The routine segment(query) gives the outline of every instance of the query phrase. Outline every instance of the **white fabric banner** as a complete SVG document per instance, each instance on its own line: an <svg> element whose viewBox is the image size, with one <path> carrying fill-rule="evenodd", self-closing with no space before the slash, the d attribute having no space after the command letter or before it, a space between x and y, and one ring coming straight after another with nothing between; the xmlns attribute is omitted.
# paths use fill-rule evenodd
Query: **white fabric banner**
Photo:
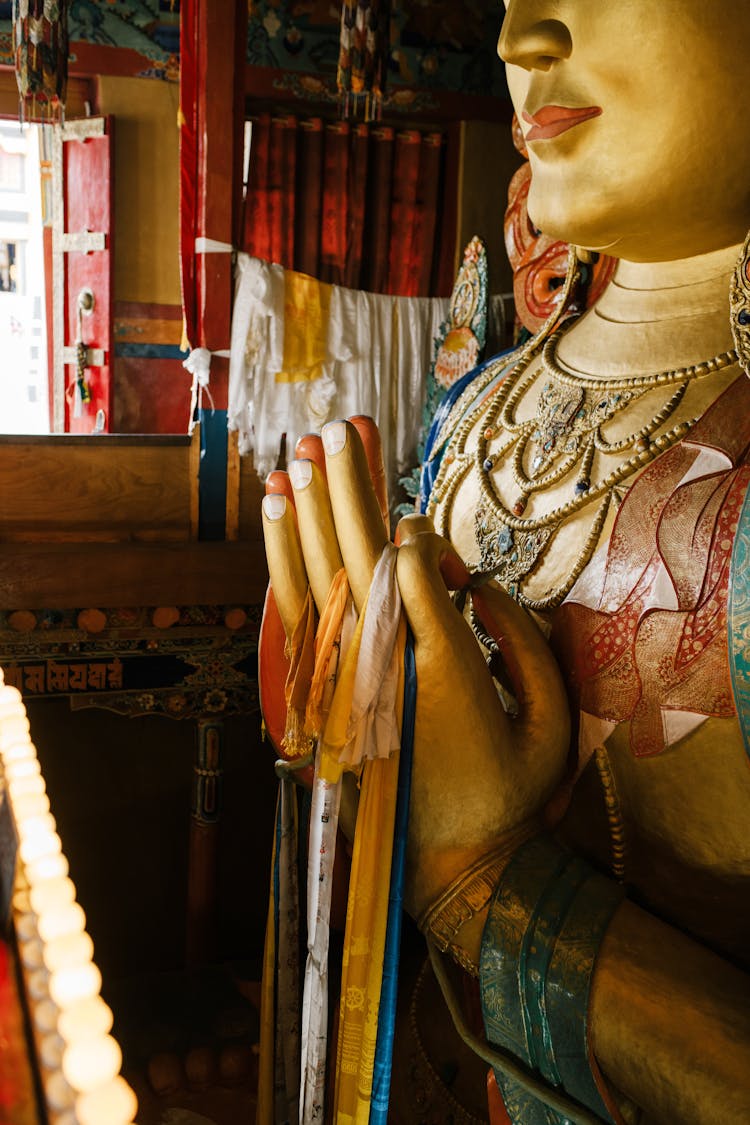
<svg viewBox="0 0 750 1125"><path fill-rule="evenodd" d="M328 421L362 413L374 418L380 429L389 486L415 465L426 379L433 357L434 340L449 311L449 298L407 298L373 294L332 286L327 341L328 358L319 377L311 382L277 382L275 376L284 366L284 270L241 253L237 255L236 288L232 327L229 378L229 430L238 432L240 454L254 453L256 469L262 479L277 465L282 435L287 434L287 450L292 452L299 435L318 431Z"/></svg>

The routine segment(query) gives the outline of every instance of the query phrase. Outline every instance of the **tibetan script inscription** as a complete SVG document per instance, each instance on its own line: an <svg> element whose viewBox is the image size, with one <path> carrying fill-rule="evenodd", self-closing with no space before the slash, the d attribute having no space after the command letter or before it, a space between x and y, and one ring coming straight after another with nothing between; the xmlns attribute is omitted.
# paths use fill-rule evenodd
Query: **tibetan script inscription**
<svg viewBox="0 0 750 1125"><path fill-rule="evenodd" d="M51 660L31 664L11 664L4 669L5 682L27 695L72 694L80 692L123 690L123 666L121 660L116 658L110 661L90 662L63 662Z"/></svg>

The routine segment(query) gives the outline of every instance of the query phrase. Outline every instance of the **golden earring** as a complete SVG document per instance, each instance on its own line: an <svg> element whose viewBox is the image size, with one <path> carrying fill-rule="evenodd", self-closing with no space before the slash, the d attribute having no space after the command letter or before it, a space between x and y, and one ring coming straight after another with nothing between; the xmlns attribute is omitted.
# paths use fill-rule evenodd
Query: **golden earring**
<svg viewBox="0 0 750 1125"><path fill-rule="evenodd" d="M597 261L599 256L597 252L582 247L574 246L573 250L578 261L579 262L585 265L592 265Z"/></svg>
<svg viewBox="0 0 750 1125"><path fill-rule="evenodd" d="M731 328L739 362L746 374L750 374L750 235L748 234L733 274L730 286L730 306Z"/></svg>

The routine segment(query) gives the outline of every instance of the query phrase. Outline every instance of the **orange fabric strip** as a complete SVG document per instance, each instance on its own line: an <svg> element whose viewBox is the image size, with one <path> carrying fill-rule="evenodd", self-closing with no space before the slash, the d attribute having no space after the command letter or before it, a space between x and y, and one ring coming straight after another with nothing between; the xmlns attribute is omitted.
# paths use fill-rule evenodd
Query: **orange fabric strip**
<svg viewBox="0 0 750 1125"><path fill-rule="evenodd" d="M331 673L331 661L334 654L334 646L339 643L344 615L349 595L349 586L345 569L341 568L333 579L319 622L315 643L315 657L314 670L307 702L305 721L305 732L311 739L315 739L322 733L325 717L323 712L325 687Z"/></svg>
<svg viewBox="0 0 750 1125"><path fill-rule="evenodd" d="M302 611L289 644L290 667L285 687L287 710L286 729L282 745L288 757L300 757L312 749L304 730L304 717L314 669L315 655L315 609L309 587Z"/></svg>

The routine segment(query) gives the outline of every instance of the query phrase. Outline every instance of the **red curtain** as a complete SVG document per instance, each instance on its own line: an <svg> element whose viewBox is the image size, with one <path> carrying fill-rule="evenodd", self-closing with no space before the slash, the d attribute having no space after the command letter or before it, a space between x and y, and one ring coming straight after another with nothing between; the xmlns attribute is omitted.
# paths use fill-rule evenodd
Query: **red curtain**
<svg viewBox="0 0 750 1125"><path fill-rule="evenodd" d="M254 118L243 247L248 253L338 285L403 296L441 295L446 283L439 263L453 255L453 246L436 246L438 208L451 188L446 183L445 137L438 132L398 131L389 126L356 124L264 114Z"/></svg>
<svg viewBox="0 0 750 1125"><path fill-rule="evenodd" d="M295 238L295 176L297 160L297 119L291 115L276 117L264 115L253 123L251 157L245 216L245 249L248 245L248 231L252 232L252 255L285 265L293 261Z"/></svg>
<svg viewBox="0 0 750 1125"><path fill-rule="evenodd" d="M416 131L397 133L395 143L389 262L389 275L390 291L410 295L423 295L429 292L433 265L432 256L424 254L424 246L434 247L442 136L434 133L423 135Z"/></svg>
<svg viewBox="0 0 750 1125"><path fill-rule="evenodd" d="M320 117L306 120L300 120L297 135L297 151L299 155L300 184L299 190L295 182L295 194L304 199L304 205L295 208L295 243L293 257L294 267L302 273L314 276L319 268L321 245L321 228L323 197L323 144L324 138L323 123ZM305 191L304 179L308 183Z"/></svg>
<svg viewBox="0 0 750 1125"><path fill-rule="evenodd" d="M325 282L341 285L346 267L349 238L349 210L350 186L348 180L350 144L350 127L345 121L325 126L322 186L323 195L320 252L320 263L315 275ZM308 190L316 191L315 184L300 183L300 203L305 197Z"/></svg>
<svg viewBox="0 0 750 1125"><path fill-rule="evenodd" d="M363 243L363 289L371 292L386 293L392 292L388 275L391 217L391 199L393 191L393 154L395 130L388 127L374 127L372 131L371 167L368 176L366 200L366 213L368 217L365 227Z"/></svg>
<svg viewBox="0 0 750 1125"><path fill-rule="evenodd" d="M352 126L350 157L348 172L348 200L349 240L343 279L343 285L349 288L364 288L362 270L367 211L368 170L370 165L370 127L364 123Z"/></svg>

